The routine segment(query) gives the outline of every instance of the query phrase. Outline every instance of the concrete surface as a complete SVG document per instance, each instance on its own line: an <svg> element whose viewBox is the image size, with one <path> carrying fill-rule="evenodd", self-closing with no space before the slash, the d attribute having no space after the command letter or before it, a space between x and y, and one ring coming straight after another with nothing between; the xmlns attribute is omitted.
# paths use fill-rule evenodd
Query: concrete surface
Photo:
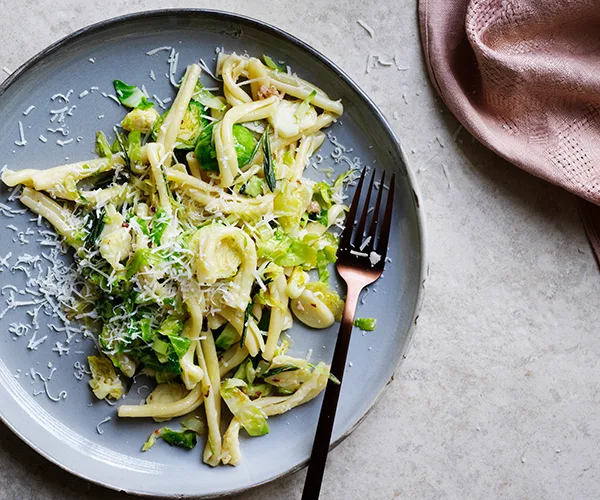
<svg viewBox="0 0 600 500"><path fill-rule="evenodd" d="M483 148L464 132L436 99L426 77L421 57L414 0L381 0L377 3L345 0L246 2L240 0L161 2L150 0L79 2L75 0L1 1L0 6L0 65L13 69L50 43L88 24L123 13L162 7L210 7L242 13L273 23L301 38L330 57L366 90L389 118L408 151L419 180L427 218L430 265L425 300L414 343L403 366L381 401L359 429L330 455L322 498L332 500L466 498L582 499L599 497L600 401L600 338L598 334L600 277L571 195L519 171ZM42 459L4 427L0 425L0 497L7 499L108 499L122 496L85 483ZM299 498L304 476L304 471L244 496L250 500ZM368 53L391 59L395 54L408 70L380 66L365 74ZM376 31L373 39L356 23L360 18Z"/></svg>

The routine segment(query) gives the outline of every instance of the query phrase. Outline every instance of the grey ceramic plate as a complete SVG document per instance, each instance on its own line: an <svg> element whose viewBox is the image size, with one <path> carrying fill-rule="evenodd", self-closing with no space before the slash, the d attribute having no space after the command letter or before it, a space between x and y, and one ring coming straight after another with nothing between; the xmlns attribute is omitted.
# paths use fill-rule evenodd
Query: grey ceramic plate
<svg viewBox="0 0 600 500"><path fill-rule="evenodd" d="M304 43L278 29L250 19L226 13L199 11L158 11L122 17L86 28L47 48L12 75L0 88L0 163L16 170L29 167L44 168L93 157L94 134L99 128L107 132L123 117L123 109L101 92L111 92L114 78L144 86L161 99L175 95L167 77L167 50L146 56L146 51L163 46L174 47L179 54L177 79L186 65L201 58L213 67L216 47L260 56L263 52L288 63L297 73L343 101L346 111L341 121L329 129L336 141L353 150L344 153L328 140L320 152L324 159L320 167L343 171L358 157L364 163L397 172L395 221L389 245L392 262L387 265L384 277L370 290L357 314L379 318L376 332L354 332L333 438L336 444L346 437L368 412L389 380L409 343L411 330L420 301L424 266L423 227L415 186L398 143L385 119L365 94L335 65ZM64 333L48 325L61 325L40 310L37 330L29 312L37 304L24 304L1 313L0 360L0 416L13 431L45 457L72 473L111 488L147 495L212 497L240 492L300 468L308 459L320 405L320 398L289 413L269 420L270 435L242 440L243 462L236 468L225 466L213 469L201 464L201 446L190 452L159 444L146 454L139 448L157 424L147 420L117 420L115 408L93 398L81 369L88 354L94 352L93 342L75 334L68 344ZM26 287L27 273L14 267L20 254L38 255L50 249L40 246L37 226L28 213L8 213L3 205L19 208L18 201L8 202L9 192L3 187L0 193L1 258L11 252L4 266L0 260L0 312L11 301L37 301L37 297L16 293ZM337 330L310 331L296 325L291 332L294 354L305 355L312 348L312 360L330 362ZM67 107L65 134L48 130L59 127L49 111ZM139 380L126 398L135 404L148 393ZM19 147L19 121L27 144ZM319 179L324 175L309 166L309 175ZM27 348L46 335L46 339L33 350ZM60 356L57 342L70 350ZM56 93L68 94L68 104ZM30 328L25 331L17 326L20 322ZM27 270L37 265L23 264ZM96 426L108 417L112 420Z"/></svg>

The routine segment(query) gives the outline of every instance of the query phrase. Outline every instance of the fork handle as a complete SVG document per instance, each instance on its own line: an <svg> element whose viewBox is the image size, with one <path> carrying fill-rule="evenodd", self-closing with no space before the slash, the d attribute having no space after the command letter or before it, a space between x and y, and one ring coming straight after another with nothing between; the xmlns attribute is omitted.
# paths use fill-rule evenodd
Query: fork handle
<svg viewBox="0 0 600 500"><path fill-rule="evenodd" d="M363 287L359 285L348 284L347 295L341 323L336 343L330 372L340 381L339 385L331 382L327 383L322 405L303 491L302 500L317 500L319 496L336 413L347 356L354 319L360 293Z"/></svg>

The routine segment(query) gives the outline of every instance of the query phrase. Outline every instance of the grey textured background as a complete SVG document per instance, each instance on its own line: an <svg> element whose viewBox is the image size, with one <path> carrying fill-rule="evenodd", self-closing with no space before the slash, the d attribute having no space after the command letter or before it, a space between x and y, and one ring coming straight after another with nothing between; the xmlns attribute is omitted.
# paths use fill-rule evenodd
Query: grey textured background
<svg viewBox="0 0 600 500"><path fill-rule="evenodd" d="M208 2L108 1L97 4L67 0L24 2L1 0L0 5L0 66L14 69L45 46L83 26L119 14L160 7L208 7L242 13L272 23L305 40L333 60L365 89L389 118L409 154L420 185L427 218L430 267L425 300L412 347L404 364L379 404L357 431L331 454L322 497L327 499L534 498L598 498L600 342L598 334L600 279L571 195L525 174L484 149L462 130L436 98L427 80L421 56L414 0L382 0L376 3L335 0L249 2L225 0L217 4ZM28 499L115 498L119 495L85 483L39 457L4 427L0 425L0 499ZM251 500L299 498L304 476L301 472L243 497ZM365 73L369 53L387 60L396 55L407 71L381 66ZM360 18L376 31L372 39L356 22Z"/></svg>

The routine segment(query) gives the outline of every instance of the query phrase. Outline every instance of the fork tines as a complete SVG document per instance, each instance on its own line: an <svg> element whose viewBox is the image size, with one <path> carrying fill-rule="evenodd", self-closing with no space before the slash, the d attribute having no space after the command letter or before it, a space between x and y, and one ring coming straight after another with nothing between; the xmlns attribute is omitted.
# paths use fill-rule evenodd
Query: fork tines
<svg viewBox="0 0 600 500"><path fill-rule="evenodd" d="M377 173L374 168L365 197L364 202L361 203L363 187L368 172L365 166L360 177L350 209L346 218L345 228L342 234L339 249L341 255L351 256L357 259L367 256L374 252L380 256L381 260L376 263L383 266L388 246L392 215L395 183L395 173L392 173L391 180L389 187L385 185L386 171L381 172L380 180L376 181ZM378 191L374 207L370 204L374 189ZM388 192L384 210L382 215L384 191ZM362 211L358 214L358 206L362 204Z"/></svg>

